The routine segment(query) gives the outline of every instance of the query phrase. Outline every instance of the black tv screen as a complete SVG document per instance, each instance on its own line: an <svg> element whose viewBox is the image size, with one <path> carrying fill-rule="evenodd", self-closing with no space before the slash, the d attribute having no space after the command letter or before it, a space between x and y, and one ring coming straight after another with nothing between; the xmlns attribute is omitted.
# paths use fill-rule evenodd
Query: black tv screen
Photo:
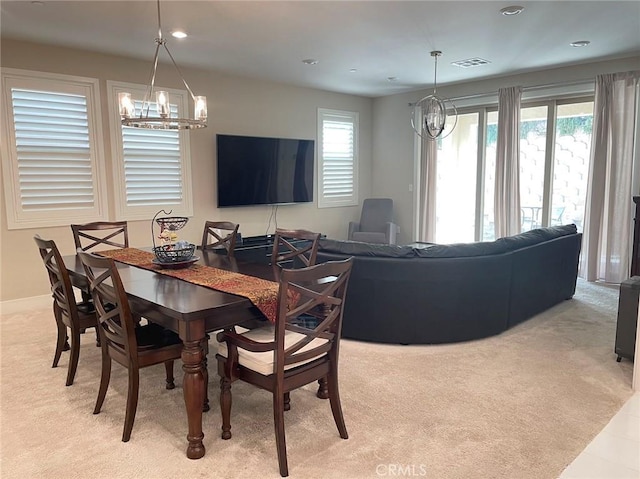
<svg viewBox="0 0 640 479"><path fill-rule="evenodd" d="M283 204L313 202L314 167L314 140L302 139L268 138L217 134L217 177L218 207Z"/></svg>

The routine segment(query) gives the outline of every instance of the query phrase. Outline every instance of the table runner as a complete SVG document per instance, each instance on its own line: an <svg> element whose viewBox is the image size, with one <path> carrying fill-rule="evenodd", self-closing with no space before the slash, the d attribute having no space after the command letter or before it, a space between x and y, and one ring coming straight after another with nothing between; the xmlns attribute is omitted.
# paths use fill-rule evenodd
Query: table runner
<svg viewBox="0 0 640 479"><path fill-rule="evenodd" d="M152 271L216 290L241 296L250 300L266 317L271 322L275 322L277 311L277 304L279 285L278 283L251 276L203 265L194 264L187 268L179 269L164 269L152 261L156 258L153 253L133 248L123 248L97 252L102 256L109 257L120 262Z"/></svg>

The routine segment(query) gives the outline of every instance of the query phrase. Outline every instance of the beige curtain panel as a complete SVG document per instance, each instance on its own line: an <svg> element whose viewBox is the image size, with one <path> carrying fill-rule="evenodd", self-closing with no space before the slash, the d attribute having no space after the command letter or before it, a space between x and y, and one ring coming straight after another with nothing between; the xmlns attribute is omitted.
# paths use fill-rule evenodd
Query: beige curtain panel
<svg viewBox="0 0 640 479"><path fill-rule="evenodd" d="M579 275L589 281L601 280L613 283L619 283L628 278L630 273L631 226L633 217L632 188L634 157L637 141L636 136L640 71L623 72L596 76L592 143L584 225L581 261Z"/></svg>

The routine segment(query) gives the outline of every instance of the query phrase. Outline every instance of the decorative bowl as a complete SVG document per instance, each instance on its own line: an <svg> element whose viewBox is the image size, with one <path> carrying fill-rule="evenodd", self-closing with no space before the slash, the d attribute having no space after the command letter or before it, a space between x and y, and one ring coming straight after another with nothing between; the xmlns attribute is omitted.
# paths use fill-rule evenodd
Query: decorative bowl
<svg viewBox="0 0 640 479"><path fill-rule="evenodd" d="M155 220L157 224L161 226L161 231L167 229L165 230L175 231L183 228L188 221L188 217L164 217L160 218L156 218Z"/></svg>
<svg viewBox="0 0 640 479"><path fill-rule="evenodd" d="M159 262L164 263L171 263L188 261L193 258L196 245L194 244L190 243L186 246L166 245L157 246L152 249Z"/></svg>

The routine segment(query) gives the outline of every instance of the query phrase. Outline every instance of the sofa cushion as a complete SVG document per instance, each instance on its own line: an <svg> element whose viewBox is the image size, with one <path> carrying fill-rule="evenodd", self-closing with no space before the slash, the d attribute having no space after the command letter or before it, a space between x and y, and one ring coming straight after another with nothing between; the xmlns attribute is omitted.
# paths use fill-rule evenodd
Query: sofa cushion
<svg viewBox="0 0 640 479"><path fill-rule="evenodd" d="M376 244L357 241L338 240L323 238L319 240L319 251L329 253L358 256L401 258L421 257L426 258L447 258L484 256L505 253L563 236L577 234L577 228L575 224L540 228L512 236L500 238L496 241L467 243L443 244L435 244L425 243L400 246L401 245Z"/></svg>
<svg viewBox="0 0 640 479"><path fill-rule="evenodd" d="M238 347L238 360L239 364L264 375L269 375L274 373L275 358L275 351L257 352L249 351ZM264 343L273 342L275 335L275 326L271 324L266 326L250 330L242 327L236 327L236 332L254 341ZM303 334L287 330L285 332L284 345L285 349L289 348L301 340L307 337ZM301 348L295 354L299 354L314 348L319 347L328 342L328 339L316 338ZM302 361L284 366L285 370L294 368L315 360L323 354ZM218 354L226 358L228 353L227 342L218 342Z"/></svg>
<svg viewBox="0 0 640 479"><path fill-rule="evenodd" d="M388 257L415 257L416 253L411 246L404 246L384 244L377 244L354 241L328 239L323 238L319 240L319 251L348 255L361 256Z"/></svg>
<svg viewBox="0 0 640 479"><path fill-rule="evenodd" d="M426 246L422 246L414 248L416 256L426 258L447 258L484 256L505 253L507 250L504 244L503 244L494 241L490 242L462 243L448 244L437 244Z"/></svg>
<svg viewBox="0 0 640 479"><path fill-rule="evenodd" d="M500 238L495 242L502 245L505 249L505 251L512 251L553 239L564 236L575 234L577 233L577 228L575 224L569 224L535 229L512 236Z"/></svg>

